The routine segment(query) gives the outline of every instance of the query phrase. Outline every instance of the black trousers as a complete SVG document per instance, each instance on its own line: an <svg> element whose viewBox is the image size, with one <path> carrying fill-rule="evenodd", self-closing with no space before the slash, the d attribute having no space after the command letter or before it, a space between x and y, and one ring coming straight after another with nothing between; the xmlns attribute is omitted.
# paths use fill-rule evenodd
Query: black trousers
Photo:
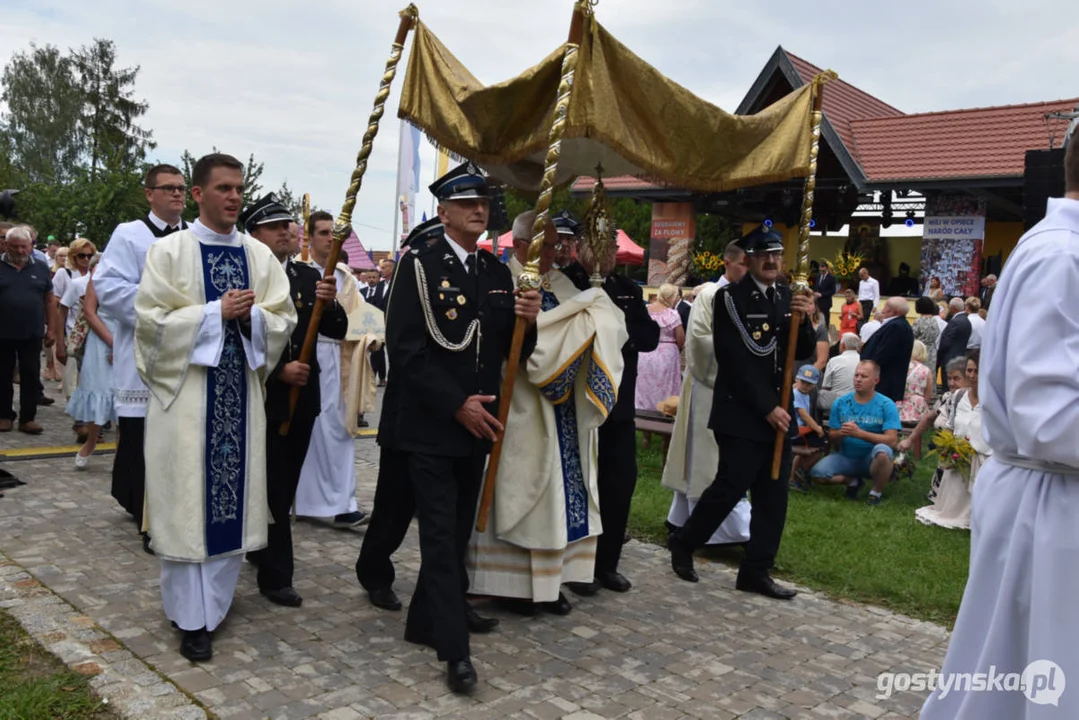
<svg viewBox="0 0 1079 720"><path fill-rule="evenodd" d="M773 567L785 523L789 490L785 479L789 476L792 456L789 437L785 442L779 480L771 480L773 442L748 440L715 433L720 455L717 473L713 483L705 490L690 516L676 536L679 543L686 548L695 549L704 545L748 490L751 495L750 537L741 566L741 570L758 575L766 573Z"/></svg>
<svg viewBox="0 0 1079 720"><path fill-rule="evenodd" d="M268 527L268 543L266 548L248 554L258 567L257 582L260 590L270 591L292 586L294 569L293 547L291 529L291 511L303 465L311 439L315 416L298 408L292 418L287 437L279 434L279 423L267 422L267 493L269 509L273 521Z"/></svg>
<svg viewBox="0 0 1079 720"><path fill-rule="evenodd" d="M380 381L385 380L387 372L387 363L385 349L381 348L371 353L371 361L372 369Z"/></svg>
<svg viewBox="0 0 1079 720"><path fill-rule="evenodd" d="M19 370L20 386L19 394L20 404L18 419L21 424L35 420L38 400L43 393L40 378L40 355L42 347L42 338L30 338L26 339L0 339L0 417L12 420L17 419L13 406L14 389L13 376L17 364Z"/></svg>
<svg viewBox="0 0 1079 720"><path fill-rule="evenodd" d="M486 456L452 457L410 453L408 457L409 474L415 497L420 539L421 567L409 608L405 636L406 640L429 645L437 650L439 661L453 661L468 658L470 653L464 589L467 583L464 562L477 507Z"/></svg>
<svg viewBox="0 0 1079 720"><path fill-rule="evenodd" d="M119 438L113 466L111 494L132 517L141 532L145 491L145 458L144 453L145 419L140 417L118 417Z"/></svg>
<svg viewBox="0 0 1079 720"><path fill-rule="evenodd" d="M863 325L873 319L874 302L869 300L861 300L860 303L862 311L862 318L858 325L859 329Z"/></svg>
<svg viewBox="0 0 1079 720"><path fill-rule="evenodd" d="M598 436L598 486L603 533L598 537L595 569L597 573L609 573L617 571L638 471L636 459L636 431L634 419L608 421L600 426Z"/></svg>
<svg viewBox="0 0 1079 720"><path fill-rule="evenodd" d="M371 518L366 530L355 568L360 586L369 591L392 586L395 579L395 572L391 557L402 544L416 510L415 498L409 476L408 457L406 453L391 448L381 447L378 474Z"/></svg>

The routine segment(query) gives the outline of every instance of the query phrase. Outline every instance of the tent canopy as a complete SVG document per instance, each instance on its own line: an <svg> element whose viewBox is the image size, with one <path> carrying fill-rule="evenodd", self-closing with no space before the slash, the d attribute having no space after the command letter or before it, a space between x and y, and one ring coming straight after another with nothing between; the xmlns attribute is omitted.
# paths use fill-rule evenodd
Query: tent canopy
<svg viewBox="0 0 1079 720"><path fill-rule="evenodd" d="M622 230L617 229L617 245L616 264L642 265L644 261L644 250L639 246ZM501 251L512 247L512 231L499 236L499 247ZM492 252L492 243L488 238L483 238L478 243L478 247Z"/></svg>
<svg viewBox="0 0 1079 720"><path fill-rule="evenodd" d="M348 254L348 266L355 270L365 270L378 269L372 261L363 245L359 239L354 229L349 236L342 244L342 250ZM300 242L301 252L306 242L304 229L301 225L300 232Z"/></svg>
<svg viewBox="0 0 1079 720"><path fill-rule="evenodd" d="M555 183L562 184L579 175L592 175L600 163L606 176L633 175L694 190L717 192L809 175L810 128L814 83L806 84L753 116L731 115L668 79L621 44L589 15L585 20ZM539 189L557 97L565 44L514 79L484 87L449 51L422 22L417 22L398 115L419 128L444 149L483 166L492 176L520 189Z"/></svg>

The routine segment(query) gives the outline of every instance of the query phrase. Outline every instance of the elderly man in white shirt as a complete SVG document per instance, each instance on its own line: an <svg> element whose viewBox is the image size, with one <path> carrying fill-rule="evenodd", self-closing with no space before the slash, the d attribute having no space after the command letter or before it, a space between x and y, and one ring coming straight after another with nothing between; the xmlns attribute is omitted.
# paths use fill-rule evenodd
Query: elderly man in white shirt
<svg viewBox="0 0 1079 720"><path fill-rule="evenodd" d="M860 361L860 352L862 343L859 337L852 333L845 333L840 339L840 354L828 361L818 394L818 408L829 411L833 403L837 398L854 391L853 379L855 369Z"/></svg>
<svg viewBox="0 0 1079 720"><path fill-rule="evenodd" d="M862 343L868 342L869 338L883 325L883 318L881 310L879 308L872 311L871 317L872 319L866 322L859 331L860 337Z"/></svg>
<svg viewBox="0 0 1079 720"><path fill-rule="evenodd" d="M980 316L981 302L979 298L973 296L966 299L965 304L966 309L971 328L971 333L967 343L967 350L981 348L983 331L986 321Z"/></svg>

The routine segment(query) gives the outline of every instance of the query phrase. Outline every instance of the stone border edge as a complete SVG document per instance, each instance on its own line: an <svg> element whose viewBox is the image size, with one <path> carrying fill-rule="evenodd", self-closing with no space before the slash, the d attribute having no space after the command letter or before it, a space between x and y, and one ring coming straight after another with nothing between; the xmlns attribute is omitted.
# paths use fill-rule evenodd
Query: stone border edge
<svg viewBox="0 0 1079 720"><path fill-rule="evenodd" d="M148 717L164 720L205 720L212 717L201 704L134 654L120 641L55 593L27 570L0 551L0 608L10 613L37 643L76 672L89 677L90 688L111 708L125 718L141 720Z"/></svg>

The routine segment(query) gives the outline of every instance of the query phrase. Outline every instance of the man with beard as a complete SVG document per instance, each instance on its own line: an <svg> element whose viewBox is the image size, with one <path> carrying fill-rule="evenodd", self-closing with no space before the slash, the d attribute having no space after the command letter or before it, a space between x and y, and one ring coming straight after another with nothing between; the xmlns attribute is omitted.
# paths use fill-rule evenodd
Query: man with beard
<svg viewBox="0 0 1079 720"><path fill-rule="evenodd" d="M802 313L802 323L798 329L796 355L805 356L812 350L815 330L810 317L816 307L811 293L792 296L789 288L776 282L781 272L783 246L780 234L762 227L745 238L749 273L741 280L716 293L713 319L715 351L718 369L709 425L715 435L719 451L717 474L680 530L670 535L671 565L677 576L692 583L699 580L693 566L693 551L704 545L748 490L752 500L750 537L738 576L737 589L779 599L791 599L797 592L777 585L768 575L779 547L786 516L788 490L786 482L770 478L776 432L784 433L780 479L789 477L791 461L789 398L780 397L792 311Z"/></svg>

